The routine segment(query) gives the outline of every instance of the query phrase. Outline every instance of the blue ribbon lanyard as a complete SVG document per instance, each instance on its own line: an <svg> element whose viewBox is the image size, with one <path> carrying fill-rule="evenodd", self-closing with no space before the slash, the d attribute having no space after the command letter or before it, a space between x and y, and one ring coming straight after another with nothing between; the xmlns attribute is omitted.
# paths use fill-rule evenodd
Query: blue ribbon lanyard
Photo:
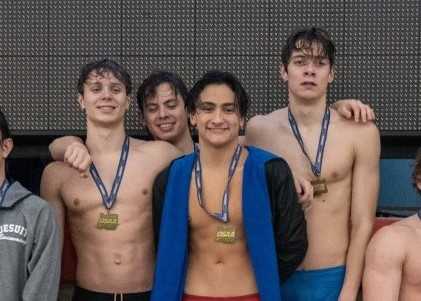
<svg viewBox="0 0 421 301"><path fill-rule="evenodd" d="M327 105L326 107L324 115L322 122L321 129L317 151L317 152L314 164L313 163L305 148L304 142L301 135L296 121L288 106L288 117L290 126L294 135L300 146L302 151L307 158L310 163L313 174L318 177L321 175L322 166L324 150L327 139L328 130L330 121L330 111Z"/></svg>
<svg viewBox="0 0 421 301"><path fill-rule="evenodd" d="M223 195L221 203L221 212L210 213L206 206L205 202L202 196L203 189L202 178L202 169L200 159L200 153L198 147L196 150L197 158L194 165L195 177L195 181L197 193L197 197L199 204L204 210L208 214L212 217L216 219L225 223L229 222L229 186L239 161L241 155L242 149L242 145L238 144L232 157L231 160L228 171L228 179Z"/></svg>
<svg viewBox="0 0 421 301"><path fill-rule="evenodd" d="M8 189L10 188L11 184L7 179L6 177L0 187L0 205L2 204L4 200Z"/></svg>
<svg viewBox="0 0 421 301"><path fill-rule="evenodd" d="M121 153L117 170L116 175L113 182L111 192L109 195L103 182L93 162L90 167L90 172L95 183L102 197L103 203L105 207L109 210L111 209L115 202L120 185L122 181L123 176L127 161L129 150L129 138L127 135L122 147Z"/></svg>

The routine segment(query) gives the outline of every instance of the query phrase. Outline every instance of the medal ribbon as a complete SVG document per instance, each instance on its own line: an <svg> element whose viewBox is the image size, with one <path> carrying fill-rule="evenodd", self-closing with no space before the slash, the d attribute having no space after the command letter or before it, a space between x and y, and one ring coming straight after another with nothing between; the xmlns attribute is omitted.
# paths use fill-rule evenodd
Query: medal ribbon
<svg viewBox="0 0 421 301"><path fill-rule="evenodd" d="M11 184L7 179L6 177L5 179L0 187L0 205L2 204L5 198L7 190L8 190L11 185Z"/></svg>
<svg viewBox="0 0 421 301"><path fill-rule="evenodd" d="M129 150L129 138L127 135L122 147L121 153L117 170L116 175L113 182L111 192L109 195L103 182L93 162L90 167L90 172L95 183L102 197L103 203L107 209L111 209L115 202L120 185L122 181L123 176L127 161Z"/></svg>
<svg viewBox="0 0 421 301"><path fill-rule="evenodd" d="M322 166L324 150L327 139L328 130L330 121L330 112L328 106L326 105L324 116L322 120L321 130L319 140L316 157L313 165L313 163L305 148L304 142L303 140L296 121L289 107L288 108L288 117L290 126L294 135L300 146L302 151L307 158L310 163L313 174L318 177L321 175Z"/></svg>
<svg viewBox="0 0 421 301"><path fill-rule="evenodd" d="M202 169L200 159L200 153L198 147L196 150L197 158L194 165L195 177L195 181L197 193L197 197L199 204L204 210L208 214L212 217L216 219L225 223L229 222L229 186L239 161L242 150L242 145L238 144L232 157L231 160L228 171L228 179L223 195L221 203L221 212L217 212L213 213L209 212L207 208L204 200L202 197L203 186L202 181Z"/></svg>

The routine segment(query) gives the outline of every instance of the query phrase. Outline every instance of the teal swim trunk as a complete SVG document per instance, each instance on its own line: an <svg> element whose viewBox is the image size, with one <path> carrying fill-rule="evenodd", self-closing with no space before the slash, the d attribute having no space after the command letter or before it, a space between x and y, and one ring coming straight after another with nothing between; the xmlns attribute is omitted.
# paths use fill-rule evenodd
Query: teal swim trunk
<svg viewBox="0 0 421 301"><path fill-rule="evenodd" d="M287 281L282 286L282 301L337 301L343 285L345 274L345 266L338 266L329 268L313 270L299 270L293 273Z"/></svg>

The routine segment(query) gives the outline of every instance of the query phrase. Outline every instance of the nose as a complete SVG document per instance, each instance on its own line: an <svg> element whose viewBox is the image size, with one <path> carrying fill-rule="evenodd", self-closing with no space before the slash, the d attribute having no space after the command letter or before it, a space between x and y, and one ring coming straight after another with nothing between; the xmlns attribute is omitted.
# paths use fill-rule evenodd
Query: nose
<svg viewBox="0 0 421 301"><path fill-rule="evenodd" d="M223 113L221 109L219 108L215 110L214 115L212 119L212 122L216 124L218 124L222 123L224 118L223 117Z"/></svg>
<svg viewBox="0 0 421 301"><path fill-rule="evenodd" d="M163 106L159 106L159 111L158 111L160 119L161 118L165 118L167 115L167 111L165 107Z"/></svg>
<svg viewBox="0 0 421 301"><path fill-rule="evenodd" d="M104 88L103 91L102 96L103 94L103 99L110 99L112 94L111 90L108 88Z"/></svg>
<svg viewBox="0 0 421 301"><path fill-rule="evenodd" d="M315 74L315 66L313 62L311 62L307 64L305 70L305 75L314 76Z"/></svg>

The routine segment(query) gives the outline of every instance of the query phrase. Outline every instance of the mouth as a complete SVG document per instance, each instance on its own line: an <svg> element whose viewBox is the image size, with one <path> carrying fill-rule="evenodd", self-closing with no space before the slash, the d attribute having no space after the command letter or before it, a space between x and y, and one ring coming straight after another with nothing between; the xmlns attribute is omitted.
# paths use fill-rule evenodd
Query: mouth
<svg viewBox="0 0 421 301"><path fill-rule="evenodd" d="M309 81L304 81L306 82L302 82L301 85L301 86L308 87L315 87L317 86L315 82Z"/></svg>
<svg viewBox="0 0 421 301"><path fill-rule="evenodd" d="M162 123L157 125L160 130L163 131L169 131L173 129L175 124L173 123Z"/></svg>
<svg viewBox="0 0 421 301"><path fill-rule="evenodd" d="M98 109L102 112L111 112L115 110L116 108L115 106L109 105L100 105L102 106L97 106L97 110Z"/></svg>

